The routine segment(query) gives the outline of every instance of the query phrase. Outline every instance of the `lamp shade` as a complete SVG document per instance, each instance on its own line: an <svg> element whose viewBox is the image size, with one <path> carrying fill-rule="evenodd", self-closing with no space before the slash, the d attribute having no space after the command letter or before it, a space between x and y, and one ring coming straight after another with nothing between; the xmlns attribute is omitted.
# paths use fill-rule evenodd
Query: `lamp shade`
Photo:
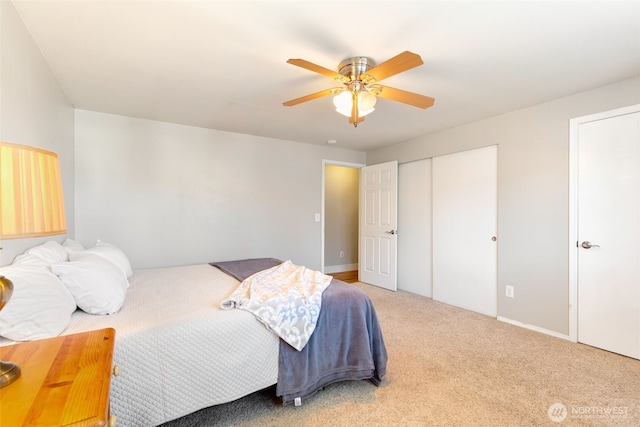
<svg viewBox="0 0 640 427"><path fill-rule="evenodd" d="M64 211L64 204L58 158L56 153L38 148L0 141L0 240L54 235L66 233L66 223Z"/></svg>
<svg viewBox="0 0 640 427"><path fill-rule="evenodd" d="M347 91L343 91L334 97L333 102L337 112L348 117L351 115L352 105L352 96L351 92Z"/></svg>

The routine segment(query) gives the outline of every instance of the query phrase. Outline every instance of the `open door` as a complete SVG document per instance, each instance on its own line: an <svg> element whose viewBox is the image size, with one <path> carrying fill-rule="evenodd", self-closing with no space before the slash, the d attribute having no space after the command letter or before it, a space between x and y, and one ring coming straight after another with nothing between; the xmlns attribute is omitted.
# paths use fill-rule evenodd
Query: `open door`
<svg viewBox="0 0 640 427"><path fill-rule="evenodd" d="M359 236L359 281L382 287L393 291L397 290L397 207L398 165L396 161L361 168Z"/></svg>

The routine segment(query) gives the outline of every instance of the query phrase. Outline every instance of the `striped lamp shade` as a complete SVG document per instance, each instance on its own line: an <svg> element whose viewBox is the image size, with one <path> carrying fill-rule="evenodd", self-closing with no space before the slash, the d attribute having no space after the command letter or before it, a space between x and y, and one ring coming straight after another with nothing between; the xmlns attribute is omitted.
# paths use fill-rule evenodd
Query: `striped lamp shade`
<svg viewBox="0 0 640 427"><path fill-rule="evenodd" d="M66 226L61 179L57 153L33 147L0 141L0 240L66 234Z"/></svg>

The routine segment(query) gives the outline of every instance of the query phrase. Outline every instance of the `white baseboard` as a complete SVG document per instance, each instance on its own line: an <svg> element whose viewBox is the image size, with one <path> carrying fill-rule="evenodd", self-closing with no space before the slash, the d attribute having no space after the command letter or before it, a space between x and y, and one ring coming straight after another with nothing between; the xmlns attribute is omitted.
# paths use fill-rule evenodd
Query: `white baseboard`
<svg viewBox="0 0 640 427"><path fill-rule="evenodd" d="M358 270L358 263L353 263L355 264L334 265L330 266L325 266L324 269L324 273L327 274L350 271Z"/></svg>
<svg viewBox="0 0 640 427"><path fill-rule="evenodd" d="M517 326L528 329L548 335L567 340L572 341L569 335L561 334L557 332L538 327L533 325L527 324L499 316L498 315L497 320Z"/></svg>

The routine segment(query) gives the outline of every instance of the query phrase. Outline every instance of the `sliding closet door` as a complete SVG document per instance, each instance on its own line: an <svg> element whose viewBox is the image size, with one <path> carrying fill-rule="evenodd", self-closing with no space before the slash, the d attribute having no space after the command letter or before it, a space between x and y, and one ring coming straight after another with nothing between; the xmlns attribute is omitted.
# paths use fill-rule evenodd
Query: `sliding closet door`
<svg viewBox="0 0 640 427"><path fill-rule="evenodd" d="M424 159L416 161L400 164L398 170L398 289L425 296L432 297L431 236L432 229L431 186L431 159Z"/></svg>
<svg viewBox="0 0 640 427"><path fill-rule="evenodd" d="M497 146L483 148L436 157L432 161L433 203L433 299L491 316L497 316L497 243L495 239L497 227Z"/></svg>

